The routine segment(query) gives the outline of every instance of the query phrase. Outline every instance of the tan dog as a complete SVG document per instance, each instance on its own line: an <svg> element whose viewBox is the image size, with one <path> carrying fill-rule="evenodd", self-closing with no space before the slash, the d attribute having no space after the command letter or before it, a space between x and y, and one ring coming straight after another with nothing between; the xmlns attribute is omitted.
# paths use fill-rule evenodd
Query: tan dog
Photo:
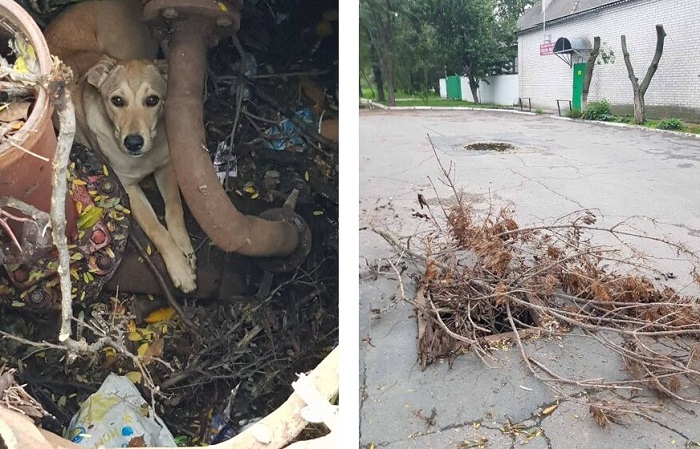
<svg viewBox="0 0 700 449"><path fill-rule="evenodd" d="M140 45L149 46L147 35L135 32L136 27L123 23L115 23L115 19L140 22L140 0L108 0L78 4L64 13L47 29L46 36L52 53L63 57L65 62L82 75L72 90L76 113L76 142L84 144L101 153L118 176L129 196L133 216L162 255L174 285L187 293L195 289L195 259L192 245L186 230L178 185L170 159L163 118L163 103L166 92L165 64L130 57L142 52ZM159 190L164 199L166 228L161 224L138 183L150 174L154 175ZM127 61L119 61L110 56L118 54L126 57ZM118 51L112 51L111 44L119 41ZM73 35L76 25L85 31ZM111 24L103 29L105 21ZM84 29L94 25L92 30Z"/></svg>
<svg viewBox="0 0 700 449"><path fill-rule="evenodd" d="M67 9L48 26L44 33L52 54L58 57L72 68L75 78L78 79L105 54L120 60L145 59L156 59L159 44L151 38L150 32L142 20L143 11L142 0L101 0L82 2Z"/></svg>

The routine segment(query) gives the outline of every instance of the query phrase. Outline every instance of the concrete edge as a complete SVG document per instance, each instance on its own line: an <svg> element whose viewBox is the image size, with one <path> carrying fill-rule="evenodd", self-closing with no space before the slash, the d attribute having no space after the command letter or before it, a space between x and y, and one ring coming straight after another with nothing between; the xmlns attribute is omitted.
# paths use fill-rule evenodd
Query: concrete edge
<svg viewBox="0 0 700 449"><path fill-rule="evenodd" d="M567 117L562 117L555 115L549 115L548 117L560 120L573 121L611 127L625 128L632 129L644 130L653 132L662 133L678 136L691 137L691 138L700 139L700 134L678 131L660 129L623 123L599 121L595 120L575 119Z"/></svg>
<svg viewBox="0 0 700 449"><path fill-rule="evenodd" d="M371 100L364 99L360 99L360 103L367 106L384 110L433 110L476 111L501 112L519 114L532 116L539 115L533 112L523 111L511 109L481 108L467 107L451 107L429 106L394 106L392 107L377 103Z"/></svg>

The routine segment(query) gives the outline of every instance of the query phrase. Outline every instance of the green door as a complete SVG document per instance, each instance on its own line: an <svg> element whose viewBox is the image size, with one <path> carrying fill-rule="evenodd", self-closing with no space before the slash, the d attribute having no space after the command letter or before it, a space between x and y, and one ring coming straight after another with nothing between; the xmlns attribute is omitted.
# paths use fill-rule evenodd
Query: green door
<svg viewBox="0 0 700 449"><path fill-rule="evenodd" d="M461 82L459 76L448 76L446 80L446 89L447 99L452 99L461 100Z"/></svg>
<svg viewBox="0 0 700 449"><path fill-rule="evenodd" d="M572 101L572 109L577 110L581 110L581 102L583 82L586 67L586 63L577 63L573 65L573 78Z"/></svg>

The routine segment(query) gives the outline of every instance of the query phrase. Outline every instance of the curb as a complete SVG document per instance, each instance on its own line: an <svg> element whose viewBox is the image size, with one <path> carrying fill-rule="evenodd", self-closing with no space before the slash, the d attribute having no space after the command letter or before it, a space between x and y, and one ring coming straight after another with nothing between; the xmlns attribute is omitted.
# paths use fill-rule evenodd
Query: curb
<svg viewBox="0 0 700 449"><path fill-rule="evenodd" d="M554 119L599 125L611 127L624 128L642 130L678 136L689 137L697 139L700 139L700 134L679 131L667 130L623 123L609 122L593 120L575 119L567 117L563 117L551 115L549 117Z"/></svg>
<svg viewBox="0 0 700 449"><path fill-rule="evenodd" d="M482 108L466 107L452 107L430 106L394 106L392 107L377 103L371 100L364 99L360 99L360 104L374 108L385 110L439 110L468 111L477 111L500 112L519 114L531 116L539 115L537 113L510 109Z"/></svg>

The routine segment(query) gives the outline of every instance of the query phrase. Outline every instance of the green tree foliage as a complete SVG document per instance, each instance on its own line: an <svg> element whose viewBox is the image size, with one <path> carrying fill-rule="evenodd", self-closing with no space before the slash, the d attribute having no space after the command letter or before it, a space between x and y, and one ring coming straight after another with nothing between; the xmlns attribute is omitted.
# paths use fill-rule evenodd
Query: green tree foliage
<svg viewBox="0 0 700 449"><path fill-rule="evenodd" d="M360 71L360 81L372 81L380 96L385 82L391 105L394 87L412 93L436 90L438 79L448 74L467 75L474 98L478 101L477 90L479 83L485 76L511 70L517 54L516 24L518 19L535 0L360 0Z"/></svg>
<svg viewBox="0 0 700 449"><path fill-rule="evenodd" d="M536 0L360 0L361 45L367 48L360 62L361 79L368 81L371 77L380 91L383 78L390 96L394 87L413 93L436 89L438 79L449 74L458 74L468 77L474 98L478 101L477 90L480 81L487 75L498 74L511 69L517 54L516 22L520 15ZM382 73L376 72L379 66Z"/></svg>
<svg viewBox="0 0 700 449"><path fill-rule="evenodd" d="M386 84L389 105L395 105L393 51L396 45L394 37L397 20L400 14L400 9L403 4L400 0L393 2L389 0L360 0L360 31L366 39L366 43L369 47L373 63L379 65L383 79ZM381 89L381 85L377 87Z"/></svg>

